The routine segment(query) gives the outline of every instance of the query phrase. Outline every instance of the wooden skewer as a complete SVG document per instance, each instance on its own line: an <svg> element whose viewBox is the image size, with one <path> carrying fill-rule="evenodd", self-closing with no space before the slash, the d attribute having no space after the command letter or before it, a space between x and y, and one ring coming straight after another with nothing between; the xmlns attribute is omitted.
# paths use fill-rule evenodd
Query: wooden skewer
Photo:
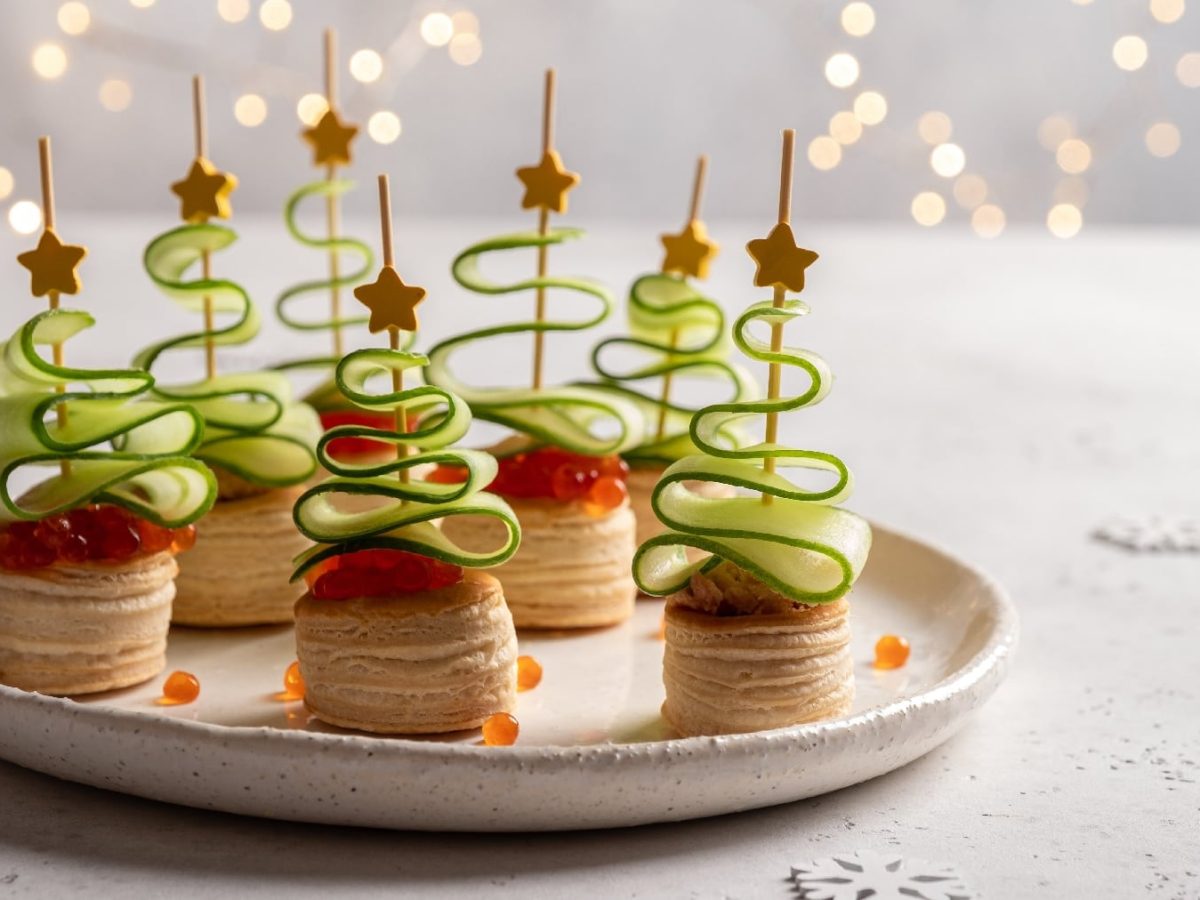
<svg viewBox="0 0 1200 900"><path fill-rule="evenodd" d="M553 140L556 72L552 67L545 72L542 132L542 147L543 157L553 149ZM541 389L543 381L544 332L538 330L534 336L534 359L532 384L534 389ZM538 246L537 259L537 275L539 279L546 277L548 261L548 246L544 243ZM536 292L536 320L539 324L545 320L545 289L539 285ZM538 234L543 237L549 233L549 209L541 207L538 216Z"/></svg>
<svg viewBox="0 0 1200 900"><path fill-rule="evenodd" d="M382 250L383 260L385 268L394 268L394 258L389 180L387 174L379 174L378 179ZM407 430L406 409L401 405L394 409L394 428L397 433L404 434ZM399 394L404 388L403 370L392 369L392 383L393 393ZM394 351L400 349L400 333L398 327L389 325L389 347ZM408 446L399 443L396 447L396 459L402 459L408 455ZM401 469L398 474L402 483L409 483L409 474L407 469Z"/></svg>
<svg viewBox="0 0 1200 900"><path fill-rule="evenodd" d="M55 232L55 209L53 185L51 142L49 136L44 136L39 139L39 163L42 199L43 227L45 232ZM56 420L60 430L65 429L69 422L68 405L64 402L56 404ZM65 356L62 342L57 342L52 345L52 357L54 365L60 367L64 365ZM60 305L60 292L52 289L47 295L50 310L58 309ZM69 460L60 460L60 473L64 478L71 473L71 465ZM56 393L65 393L65 385L56 385Z"/></svg>
<svg viewBox="0 0 1200 900"><path fill-rule="evenodd" d="M787 128L783 133L778 216L778 224L789 224L790 220L795 131ZM778 362L769 362L767 401L778 399L780 391L781 367ZM767 413L765 429L765 443L772 444L776 442L778 429L778 412ZM771 352L777 353L782 349L783 326L779 321L771 324ZM783 307L786 297L786 288L781 284L775 284L773 296L773 307L777 309ZM775 473L775 457L765 457L764 472ZM773 495L763 493L762 500L763 505L770 505L773 501Z"/></svg>
<svg viewBox="0 0 1200 900"><path fill-rule="evenodd" d="M687 225L690 229L699 219L706 177L708 161L708 156L703 154L698 159L692 190ZM672 383L672 371L664 373L660 399L660 404L656 432L656 440L661 440L664 434ZM679 338L679 328L673 328L669 338L669 346L672 351L676 348Z"/></svg>
<svg viewBox="0 0 1200 900"><path fill-rule="evenodd" d="M197 158L207 159L207 141L204 85L202 76L196 74L193 78L193 103L195 150ZM203 298L203 310L205 334L204 342L206 376L209 381L216 377L216 359L215 344L212 334L215 329L212 297L206 294ZM211 251L203 250L201 256L202 276L205 281L211 279Z"/></svg>
<svg viewBox="0 0 1200 900"><path fill-rule="evenodd" d="M336 31L328 27L324 33L324 82L326 103L329 110L334 110L336 105ZM331 283L331 318L337 323L341 317L340 264L337 248L329 247L329 268ZM331 192L326 197L327 234L331 241L336 240L340 233L340 198ZM344 353L344 344L341 324L335 324L332 330L333 350L336 357L340 359ZM326 169L326 182L334 182L337 177L337 166L331 162Z"/></svg>

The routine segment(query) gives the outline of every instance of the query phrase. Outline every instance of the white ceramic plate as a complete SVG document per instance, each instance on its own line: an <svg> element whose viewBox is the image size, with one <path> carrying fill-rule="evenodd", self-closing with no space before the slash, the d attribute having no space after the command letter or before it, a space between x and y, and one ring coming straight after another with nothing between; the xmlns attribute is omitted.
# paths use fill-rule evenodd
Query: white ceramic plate
<svg viewBox="0 0 1200 900"><path fill-rule="evenodd" d="M332 729L309 719L301 703L281 700L282 674L295 655L289 627L211 632L177 629L170 638L169 668L194 672L203 684L200 698L191 705L158 706L161 682L76 702L0 687L0 757L46 773L95 786L179 804L289 820L431 830L549 830L633 825L729 813L808 797L876 777L914 760L947 739L998 686L1017 637L1016 614L1001 588L981 573L930 546L877 526L871 559L854 592L852 620L858 696L853 714L837 720L755 734L714 738L671 739L658 713L661 702L661 601L641 601L635 617L622 627L579 634L522 637L521 652L534 655L544 666L543 682L519 698L520 741L511 748L480 747L477 733L433 740L368 737ZM875 638L889 631L907 636L914 650L906 668L878 672L870 666Z"/></svg>

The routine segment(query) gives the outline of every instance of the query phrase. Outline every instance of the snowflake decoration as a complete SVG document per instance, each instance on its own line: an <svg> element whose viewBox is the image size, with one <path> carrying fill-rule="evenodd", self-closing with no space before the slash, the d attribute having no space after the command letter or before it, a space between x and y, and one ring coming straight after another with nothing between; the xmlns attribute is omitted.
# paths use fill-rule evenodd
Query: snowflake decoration
<svg viewBox="0 0 1200 900"><path fill-rule="evenodd" d="M1179 516L1148 515L1139 517L1130 517L1114 520L1095 530L1092 535L1094 539L1121 547L1137 553L1180 552L1192 553L1200 552L1200 521Z"/></svg>
<svg viewBox="0 0 1200 900"><path fill-rule="evenodd" d="M970 900L971 896L953 867L913 858L908 859L895 855L883 855L864 850L849 854L815 860L792 868L792 876L803 900L954 900Z"/></svg>

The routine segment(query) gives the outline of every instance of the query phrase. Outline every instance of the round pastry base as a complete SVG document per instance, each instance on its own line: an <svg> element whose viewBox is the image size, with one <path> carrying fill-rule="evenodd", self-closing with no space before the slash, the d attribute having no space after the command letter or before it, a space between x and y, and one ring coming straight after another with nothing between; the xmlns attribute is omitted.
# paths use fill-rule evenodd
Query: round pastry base
<svg viewBox="0 0 1200 900"><path fill-rule="evenodd" d="M459 584L396 598L359 598L343 601L316 600L307 592L295 605L297 655L306 687L305 703L312 714L330 725L376 733L403 734L445 733L477 728L493 713L510 711L515 707L517 642L513 624L499 580L485 573L468 569Z"/></svg>
<svg viewBox="0 0 1200 900"><path fill-rule="evenodd" d="M197 544L181 559L172 619L174 624L205 627L247 626L290 622L298 589L289 582L292 572L292 559L311 544L296 529L292 517L292 507L303 488L297 487L269 491L238 499L220 500L197 525Z"/></svg>
<svg viewBox="0 0 1200 900"><path fill-rule="evenodd" d="M101 692L143 683L163 671L177 564L171 554L162 552L117 565L61 565L21 572L0 570L0 683L40 693L63 696Z"/></svg>
<svg viewBox="0 0 1200 900"><path fill-rule="evenodd" d="M666 697L662 707L662 715L681 735L690 736L748 733L830 719L848 713L854 702L854 673L850 648L849 605L844 597L833 603L783 613L720 617L670 603L666 609L663 675Z"/></svg>
<svg viewBox="0 0 1200 900"><path fill-rule="evenodd" d="M610 626L624 621L632 615L637 591L630 572L635 545L636 523L628 501L604 516L592 516L581 503L538 498L506 498L521 522L522 542L513 559L491 570L503 581L508 604L517 628L570 629ZM469 550L479 551L494 548L504 540L503 526L490 517L450 516L443 521L442 530L449 538Z"/></svg>

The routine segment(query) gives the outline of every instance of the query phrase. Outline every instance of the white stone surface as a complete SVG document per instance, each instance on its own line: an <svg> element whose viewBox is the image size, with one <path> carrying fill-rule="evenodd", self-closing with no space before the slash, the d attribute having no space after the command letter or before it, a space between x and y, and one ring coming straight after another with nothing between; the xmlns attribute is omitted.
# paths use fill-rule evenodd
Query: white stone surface
<svg viewBox="0 0 1200 900"><path fill-rule="evenodd" d="M971 888L988 897L1191 898L1200 893L1196 622L1197 556L1132 554L1090 540L1092 529L1117 515L1193 513L1200 507L1197 336L1196 232L1087 232L1072 243L1014 231L991 243L930 233L824 229L808 243L822 253L805 295L815 311L794 336L828 356L839 382L824 406L788 422L788 437L847 457L859 481L853 507L942 543L994 573L1011 592L1022 615L1022 642L1010 680L962 733L934 753L891 775L826 797L733 817L624 831L538 836L418 835L292 825L177 809L63 783L0 765L0 896L411 896L786 897L792 863L862 849L900 853L953 865ZM137 270L137 251L156 225L62 219L64 236L91 243L84 303L102 318L95 352L131 345L116 318L160 309ZM482 304L448 287L448 256L489 223L427 224L398 230L400 268L431 289L425 328L433 337ZM589 243L562 253L563 269L595 272L620 285L657 259L652 236L601 223ZM291 248L277 230L248 225L224 272L239 272L262 299L313 261ZM757 297L738 246L757 229L711 225L726 247L712 289L734 309ZM0 284L15 285L15 240L0 241ZM14 327L31 302L12 289L0 325ZM564 345L556 366L579 359Z"/></svg>

